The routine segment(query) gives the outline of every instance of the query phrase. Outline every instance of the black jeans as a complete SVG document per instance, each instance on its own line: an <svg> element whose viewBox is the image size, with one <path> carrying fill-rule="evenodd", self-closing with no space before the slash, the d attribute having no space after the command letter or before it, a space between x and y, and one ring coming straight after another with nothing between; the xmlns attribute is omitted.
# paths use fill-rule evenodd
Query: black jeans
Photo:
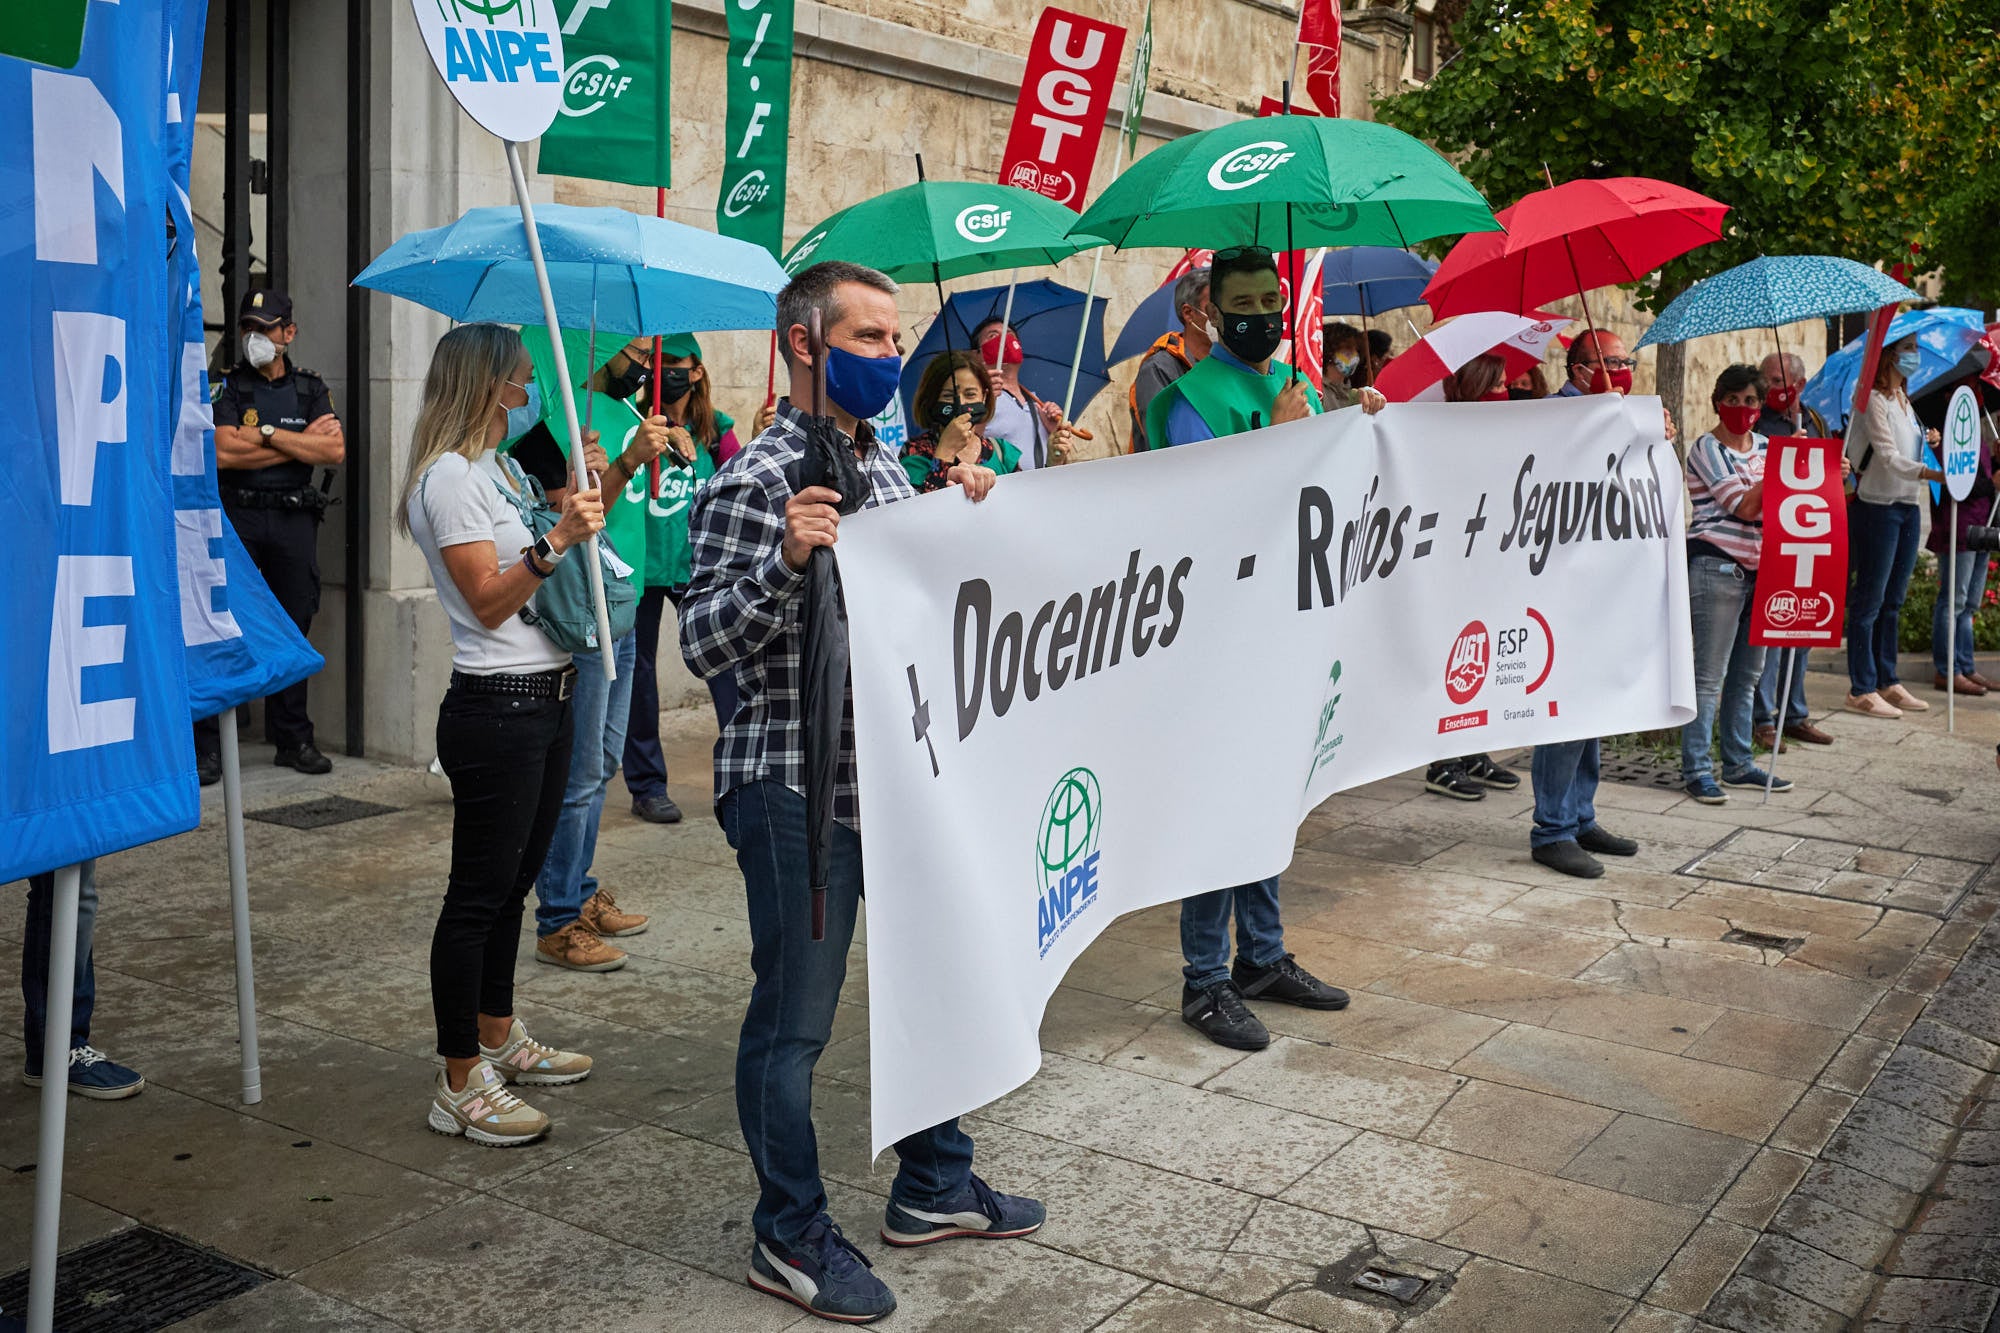
<svg viewBox="0 0 2000 1333"><path fill-rule="evenodd" d="M248 509L225 505L226 516L277 600L303 636L307 634L320 601L320 577L317 555L319 519L306 511L287 509ZM314 729L307 710L309 677L283 689L265 699L264 738L280 749L294 749L314 741ZM196 750L201 754L220 755L219 729L214 718L197 719L194 725Z"/></svg>
<svg viewBox="0 0 2000 1333"><path fill-rule="evenodd" d="M449 1058L473 1058L479 1055L477 1015L504 1017L513 1014L513 981L524 903L545 858L561 807L574 736L570 701L453 691L442 700L437 729L437 757L452 785L454 808L449 882L432 942L430 966L439 1055Z"/></svg>

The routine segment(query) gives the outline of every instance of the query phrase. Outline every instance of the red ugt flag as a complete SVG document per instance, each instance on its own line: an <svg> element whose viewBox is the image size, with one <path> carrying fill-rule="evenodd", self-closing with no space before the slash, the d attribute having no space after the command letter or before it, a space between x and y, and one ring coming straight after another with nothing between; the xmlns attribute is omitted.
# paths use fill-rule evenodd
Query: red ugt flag
<svg viewBox="0 0 2000 1333"><path fill-rule="evenodd" d="M1340 0L1301 0L1297 41L1307 47L1307 72L1304 82L1304 91L1308 100L1325 116L1338 117L1341 113L1340 76L1341 32Z"/></svg>
<svg viewBox="0 0 2000 1333"><path fill-rule="evenodd" d="M1841 441L1798 437L1771 437L1766 453L1762 535L1750 635L1752 645L1794 647L1837 646L1841 638L1848 565L1847 514L1840 467Z"/></svg>
<svg viewBox="0 0 2000 1333"><path fill-rule="evenodd" d="M1122 55L1126 29L1051 7L1043 10L1034 36L999 176L1001 183L1037 192L1081 212Z"/></svg>

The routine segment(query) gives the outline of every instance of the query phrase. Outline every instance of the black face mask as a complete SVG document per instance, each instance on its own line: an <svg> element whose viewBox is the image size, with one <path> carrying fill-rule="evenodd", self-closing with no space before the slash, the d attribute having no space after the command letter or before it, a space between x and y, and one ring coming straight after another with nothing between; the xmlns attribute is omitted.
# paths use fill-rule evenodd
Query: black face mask
<svg viewBox="0 0 2000 1333"><path fill-rule="evenodd" d="M692 381L692 367L662 366L659 384L663 403L678 402L690 392Z"/></svg>
<svg viewBox="0 0 2000 1333"><path fill-rule="evenodd" d="M1528 389L1510 387L1507 391L1510 401L1534 400L1540 396Z"/></svg>
<svg viewBox="0 0 2000 1333"><path fill-rule="evenodd" d="M948 401L934 404L932 415L937 419L937 428L941 430L948 425L953 418L962 414L968 416L974 425L982 422L987 415L988 404L984 402L964 402Z"/></svg>
<svg viewBox="0 0 2000 1333"><path fill-rule="evenodd" d="M649 370L641 363L629 361L623 374L611 374L607 368L605 392L613 399L629 399L639 394L646 386L650 379Z"/></svg>
<svg viewBox="0 0 2000 1333"><path fill-rule="evenodd" d="M1216 321L1223 345L1237 357L1253 365L1266 360L1275 354L1284 334L1285 318L1282 312L1266 314L1218 312Z"/></svg>

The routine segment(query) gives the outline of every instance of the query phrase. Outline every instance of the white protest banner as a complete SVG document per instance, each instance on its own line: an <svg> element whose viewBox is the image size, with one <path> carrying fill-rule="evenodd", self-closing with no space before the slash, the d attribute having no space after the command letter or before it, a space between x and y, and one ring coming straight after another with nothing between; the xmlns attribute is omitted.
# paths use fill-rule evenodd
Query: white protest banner
<svg viewBox="0 0 2000 1333"><path fill-rule="evenodd" d="M1372 419L1353 409L1225 440L1003 479L979 507L952 490L846 517L837 549L849 617L867 904L874 1148L1002 1096L1036 1071L1043 1007L1069 965L1120 913L1281 873L1291 860L1297 825L1325 796L1446 755L1681 725L1692 716L1694 695L1678 459L1662 437L1658 399L1603 397L1471 405L1395 405Z"/></svg>

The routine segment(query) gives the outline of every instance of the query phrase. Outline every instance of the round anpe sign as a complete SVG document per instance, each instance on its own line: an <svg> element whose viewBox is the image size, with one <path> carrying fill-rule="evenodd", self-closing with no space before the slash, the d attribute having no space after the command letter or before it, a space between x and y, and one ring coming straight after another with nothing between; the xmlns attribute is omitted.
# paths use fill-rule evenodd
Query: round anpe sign
<svg viewBox="0 0 2000 1333"><path fill-rule="evenodd" d="M1969 386L1961 386L1950 399L1941 436L1942 459L1946 487L1953 500L1963 501L1969 493L1978 473L1978 452L1980 445L1979 411L1974 390Z"/></svg>
<svg viewBox="0 0 2000 1333"><path fill-rule="evenodd" d="M412 0L414 13L432 61L458 104L483 128L506 141L519 142L535 139L545 132L562 108L564 59L562 34L555 0Z"/></svg>

